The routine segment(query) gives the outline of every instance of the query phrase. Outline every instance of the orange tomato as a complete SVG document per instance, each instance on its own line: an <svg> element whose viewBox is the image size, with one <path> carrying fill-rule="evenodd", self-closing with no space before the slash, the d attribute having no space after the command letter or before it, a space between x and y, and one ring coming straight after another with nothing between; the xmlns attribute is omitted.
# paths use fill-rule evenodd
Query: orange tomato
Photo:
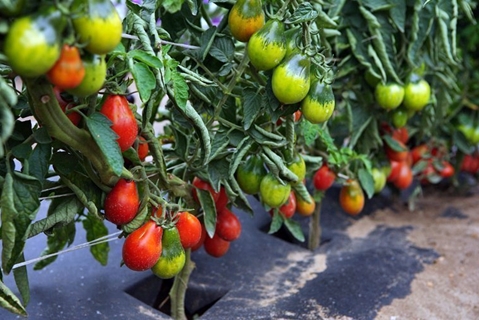
<svg viewBox="0 0 479 320"><path fill-rule="evenodd" d="M349 179L346 184L341 187L340 193L339 200L341 208L348 214L353 215L357 215L363 210L365 202L365 198L364 193L362 189L357 180L353 179Z"/></svg>

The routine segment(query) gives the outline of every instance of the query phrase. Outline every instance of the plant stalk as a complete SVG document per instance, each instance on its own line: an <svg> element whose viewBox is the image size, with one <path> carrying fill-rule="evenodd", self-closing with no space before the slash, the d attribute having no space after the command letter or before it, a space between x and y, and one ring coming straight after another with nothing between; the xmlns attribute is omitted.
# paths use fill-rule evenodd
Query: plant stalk
<svg viewBox="0 0 479 320"><path fill-rule="evenodd" d="M321 202L316 202L316 206L312 216L311 217L309 227L308 249L312 251L313 251L319 247L320 243L322 230L321 229L320 222Z"/></svg>
<svg viewBox="0 0 479 320"><path fill-rule="evenodd" d="M171 302L171 315L173 319L180 320L186 320L187 318L185 312L184 302L185 300L186 291L190 275L195 267L195 263L191 260L190 255L190 249L187 249L185 253L186 257L185 266L175 278L174 282L169 294Z"/></svg>

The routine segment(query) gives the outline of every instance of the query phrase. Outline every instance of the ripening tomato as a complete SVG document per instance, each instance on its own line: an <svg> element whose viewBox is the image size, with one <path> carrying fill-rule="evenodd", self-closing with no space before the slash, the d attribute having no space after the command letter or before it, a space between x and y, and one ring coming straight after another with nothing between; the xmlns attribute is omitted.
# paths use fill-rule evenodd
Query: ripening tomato
<svg viewBox="0 0 479 320"><path fill-rule="evenodd" d="M451 163L445 160L441 162L441 169L439 170L439 174L444 178L449 178L453 176L455 172L455 170Z"/></svg>
<svg viewBox="0 0 479 320"><path fill-rule="evenodd" d="M137 189L136 182L131 180L120 179L106 196L104 204L105 218L109 221L117 225L123 225L128 223L134 219L138 210L140 202L139 195Z"/></svg>
<svg viewBox="0 0 479 320"><path fill-rule="evenodd" d="M298 45L301 40L301 28L298 27L289 29L285 32L286 46L286 52L285 56L288 56L294 52L298 50Z"/></svg>
<svg viewBox="0 0 479 320"><path fill-rule="evenodd" d="M73 88L67 90L67 92L79 97L84 97L95 94L102 88L105 81L107 70L106 64L104 56L87 54L82 57L83 64L85 69L85 74L80 84Z"/></svg>
<svg viewBox="0 0 479 320"><path fill-rule="evenodd" d="M228 18L228 25L231 33L235 39L244 42L248 42L252 35L263 27L265 23L265 16L262 7L262 0L237 0L230 12Z"/></svg>
<svg viewBox="0 0 479 320"><path fill-rule="evenodd" d="M211 239L207 234L204 241L204 248L205 250L210 256L218 258L226 254L229 249L230 245L230 242L223 239L216 234Z"/></svg>
<svg viewBox="0 0 479 320"><path fill-rule="evenodd" d="M314 79L311 83L310 89L307 95L301 102L301 111L305 119L314 124L319 124L329 120L333 113L335 108L335 99L333 91L331 85L324 83L318 79L314 78Z"/></svg>
<svg viewBox="0 0 479 320"><path fill-rule="evenodd" d="M392 132L392 137L396 140L401 142L404 144L406 144L408 142L409 138L409 133L407 128L406 127L402 127L400 128L394 129Z"/></svg>
<svg viewBox="0 0 479 320"><path fill-rule="evenodd" d="M112 123L111 129L118 135L117 141L120 147L121 152L123 152L130 148L136 140L138 133L138 125L134 115L125 96L119 95L109 95L105 100L100 110L100 112L108 118Z"/></svg>
<svg viewBox="0 0 479 320"><path fill-rule="evenodd" d="M81 114L75 111L70 111L70 109L75 106L70 102L65 101L63 97L62 98L62 93L61 89L57 87L53 87L53 91L60 107L66 114L66 115L75 126L78 126L82 118Z"/></svg>
<svg viewBox="0 0 479 320"><path fill-rule="evenodd" d="M375 97L377 102L380 107L387 110L391 110L397 108L402 103L404 96L404 88L398 84L394 83L378 83L375 89Z"/></svg>
<svg viewBox="0 0 479 320"><path fill-rule="evenodd" d="M406 84L404 91L405 91L404 96L404 100L403 104L406 109L414 111L421 111L429 102L431 94L431 89L429 84L425 79L421 79L416 82L410 82Z"/></svg>
<svg viewBox="0 0 479 320"><path fill-rule="evenodd" d="M127 236L122 248L122 256L124 264L130 269L136 271L144 271L153 267L160 257L162 252L162 241L163 229L152 220L150 220Z"/></svg>
<svg viewBox="0 0 479 320"><path fill-rule="evenodd" d="M284 25L281 21L275 19L271 19L259 30L253 34L249 40L247 47L247 53L251 63L257 70L270 70L277 66L283 59L286 53L286 43Z"/></svg>
<svg viewBox="0 0 479 320"><path fill-rule="evenodd" d="M264 163L263 159L258 155L252 155L247 158L245 162L241 163L238 168L236 173L236 177L238 184L242 190L244 192L248 194L255 194L259 192L262 179L266 176L267 172Z"/></svg>
<svg viewBox="0 0 479 320"><path fill-rule="evenodd" d="M384 188L386 184L386 180L387 178L385 172L381 169L375 167L375 168L372 169L372 175L374 183L374 192L377 193L381 192Z"/></svg>
<svg viewBox="0 0 479 320"><path fill-rule="evenodd" d="M85 45L85 49L91 53L100 55L109 53L120 43L122 35L122 21L116 9L110 0L75 0L70 9L74 12L72 21L75 32L78 37L80 42Z"/></svg>
<svg viewBox="0 0 479 320"><path fill-rule="evenodd" d="M286 57L273 71L272 80L272 89L275 96L282 104L293 104L302 101L308 93L310 88L310 69L311 65L310 58L306 55L299 52L296 52Z"/></svg>
<svg viewBox="0 0 479 320"><path fill-rule="evenodd" d="M179 233L180 239L182 245L185 249L194 247L201 239L201 224L196 216L188 212L179 212L178 215L178 219L176 225L176 229L177 227Z"/></svg>
<svg viewBox="0 0 479 320"><path fill-rule="evenodd" d="M318 190L325 191L330 188L333 184L336 178L336 174L326 165L328 164L323 164L319 170L314 174L313 179L313 183L314 187Z"/></svg>
<svg viewBox="0 0 479 320"><path fill-rule="evenodd" d="M47 74L48 80L54 85L62 89L71 89L77 87L82 81L85 75L85 68L81 59L79 51L77 47L71 46L65 44L62 48L60 56L51 69L50 68Z"/></svg>
<svg viewBox="0 0 479 320"><path fill-rule="evenodd" d="M235 214L226 207L217 212L217 217L215 234L216 234L221 238L226 241L233 241L239 238L242 228L241 223Z"/></svg>
<svg viewBox="0 0 479 320"><path fill-rule="evenodd" d="M399 162L398 176L397 177L393 183L397 188L403 190L408 188L411 184L413 180L413 174L410 166L405 162Z"/></svg>
<svg viewBox="0 0 479 320"><path fill-rule="evenodd" d="M144 137L143 136L139 136L139 141L137 151L140 161L144 161L148 155L149 153L149 147L148 143Z"/></svg>
<svg viewBox="0 0 479 320"><path fill-rule="evenodd" d="M202 190L209 191L215 203L217 202L219 197L219 193L215 191L209 182L203 180L198 177L194 177L193 181L192 182L193 187L192 192L193 197L199 204L199 201L196 189L200 189Z"/></svg>
<svg viewBox="0 0 479 320"><path fill-rule="evenodd" d="M284 218L289 219L293 216L296 211L297 205L296 197L294 191L291 191L289 196L287 202L282 205L279 209L279 211L282 215ZM274 209L270 209L270 215L274 215Z"/></svg>
<svg viewBox="0 0 479 320"><path fill-rule="evenodd" d="M412 159L412 163L415 164L419 161L425 158L429 151L429 147L425 144L422 144L415 147L411 150Z"/></svg>
<svg viewBox="0 0 479 320"><path fill-rule="evenodd" d="M186 260L186 256L185 251L181 244L179 233L176 227L169 228L165 228L163 232L162 241L163 249L160 257L151 270L155 275L162 279L168 279L172 278L178 274L183 268L185 264Z"/></svg>
<svg viewBox="0 0 479 320"><path fill-rule="evenodd" d="M296 195L296 212L302 216L311 216L314 212L316 207L316 203L311 195L307 194L309 195L309 202L308 202L298 195Z"/></svg>
<svg viewBox="0 0 479 320"><path fill-rule="evenodd" d="M34 14L21 17L13 20L9 28L3 44L4 53L7 58L7 62L14 72L23 77L35 77L43 75L54 65L60 55L61 49L60 38L65 25L65 20L61 12L57 10L53 5L49 7Z"/></svg>
<svg viewBox="0 0 479 320"><path fill-rule="evenodd" d="M341 208L347 213L351 215L356 215L360 213L364 207L365 202L365 198L364 193L362 189L357 180L353 179L349 179L346 184L341 187L340 192L339 200Z"/></svg>
<svg viewBox="0 0 479 320"><path fill-rule="evenodd" d="M472 174L476 174L478 172L479 168L479 158L475 156L467 154L465 154L463 160L461 164L461 170L468 173Z"/></svg>
<svg viewBox="0 0 479 320"><path fill-rule="evenodd" d="M282 206L288 200L291 190L291 185L286 183L287 184L282 184L272 173L268 173L261 181L259 191L262 202L271 208L278 208Z"/></svg>

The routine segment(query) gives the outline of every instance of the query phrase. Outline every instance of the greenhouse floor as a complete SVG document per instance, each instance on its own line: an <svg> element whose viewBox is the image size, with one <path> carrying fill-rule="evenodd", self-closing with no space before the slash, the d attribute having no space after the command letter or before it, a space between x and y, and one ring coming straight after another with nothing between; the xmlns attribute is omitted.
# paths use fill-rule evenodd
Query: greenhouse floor
<svg viewBox="0 0 479 320"><path fill-rule="evenodd" d="M313 252L306 249L306 244L295 241L284 229L274 235L267 234L270 218L253 198L255 217L236 210L243 224L243 233L239 240L232 243L230 250L224 257L218 259L207 256L203 249L191 254L197 266L191 277L186 298L186 309L190 318L213 319L479 319L479 187L474 187L466 193L457 194L447 191L427 188L424 193L415 203L415 211L410 212L400 198L384 194L368 202L363 214L353 218L342 213L337 202L338 188L329 190L322 208L322 245ZM153 276L149 272L137 273L120 266L122 239L111 242L110 262L105 268L95 262L86 248L61 255L55 263L40 271L34 271L29 266L31 301L27 308L29 319L170 319L165 310L168 305L167 293L172 281L163 281ZM45 244L45 236L41 236L27 244L26 259L32 259L39 255ZM0 319L15 319L19 317L0 309ZM297 218L306 234L308 230L308 219ZM12 276L8 276L4 279L9 288L14 286ZM84 234L79 231L76 243L84 242Z"/></svg>

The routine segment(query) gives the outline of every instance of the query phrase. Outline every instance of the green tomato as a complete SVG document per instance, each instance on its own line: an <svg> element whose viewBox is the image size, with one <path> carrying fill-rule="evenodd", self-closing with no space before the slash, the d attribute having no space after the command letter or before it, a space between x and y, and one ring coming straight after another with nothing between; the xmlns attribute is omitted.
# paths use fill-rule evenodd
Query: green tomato
<svg viewBox="0 0 479 320"><path fill-rule="evenodd" d="M375 89L375 98L380 107L387 110L391 110L396 108L402 103L404 96L405 92L403 87L398 84L394 83L379 83Z"/></svg>
<svg viewBox="0 0 479 320"><path fill-rule="evenodd" d="M257 155L251 155L244 163L240 164L238 168L236 173L236 177L238 184L243 191L248 194L255 194L259 192L262 179L266 176L267 172L263 161L261 157Z"/></svg>
<svg viewBox="0 0 479 320"><path fill-rule="evenodd" d="M472 143L473 139L474 139L475 129L472 125L468 124L462 124L457 127L457 128L459 131L463 133L465 137L468 142Z"/></svg>
<svg viewBox="0 0 479 320"><path fill-rule="evenodd" d="M97 93L102 87L105 81L106 73L106 64L104 56L96 55L86 55L83 59L83 64L85 68L85 74L83 79L81 83L76 87L66 91L76 96L85 97Z"/></svg>
<svg viewBox="0 0 479 320"><path fill-rule="evenodd" d="M405 86L404 101L403 103L405 108L410 110L417 111L421 111L429 102L431 94L431 89L429 84L426 80L422 79L416 82L410 82Z"/></svg>
<svg viewBox="0 0 479 320"><path fill-rule="evenodd" d="M290 55L298 50L298 44L300 40L301 34L301 28L297 27L295 28L289 29L285 32L286 46L286 55L284 56L288 56Z"/></svg>
<svg viewBox="0 0 479 320"><path fill-rule="evenodd" d="M282 184L273 174L269 173L262 179L260 186L260 194L262 202L266 205L271 208L278 208L285 204L288 199L291 192L291 184Z"/></svg>
<svg viewBox="0 0 479 320"><path fill-rule="evenodd" d="M328 84L323 83L317 79L312 81L310 89L306 97L302 100L301 105L301 111L304 118L310 122L314 124L319 124L324 122L328 120L332 115L335 108L335 99L334 94L332 90L332 86Z"/></svg>
<svg viewBox="0 0 479 320"><path fill-rule="evenodd" d="M406 125L409 118L408 113L408 111L401 107L396 109L392 112L392 122L395 128L401 128L405 126Z"/></svg>
<svg viewBox="0 0 479 320"><path fill-rule="evenodd" d="M163 279L168 279L172 278L180 272L183 268L185 264L186 258L185 251L181 244L179 233L176 227L173 227L168 229L164 229L162 239L162 251L161 255L159 259L156 263L150 270L157 276Z"/></svg>
<svg viewBox="0 0 479 320"><path fill-rule="evenodd" d="M308 93L310 88L310 71L311 63L309 57L299 52L296 52L286 57L274 70L272 77L272 87L275 97L284 104L292 104L297 103L304 99Z"/></svg>
<svg viewBox="0 0 479 320"><path fill-rule="evenodd" d="M60 36L65 25L65 21L62 17L60 12L52 9L41 10L38 14L30 16L26 16L16 19L11 25L4 43L4 52L13 71L24 77L36 77L44 74L55 64L61 53Z"/></svg>
<svg viewBox="0 0 479 320"><path fill-rule="evenodd" d="M282 60L286 53L286 47L285 43L286 41L284 33L284 24L276 19L271 19L263 27L251 36L247 46L247 53L252 64L257 70L270 70L277 66Z"/></svg>
<svg viewBox="0 0 479 320"><path fill-rule="evenodd" d="M475 144L474 145L479 143L479 127L474 127L473 130L473 134L471 136L470 140L471 144Z"/></svg>
<svg viewBox="0 0 479 320"><path fill-rule="evenodd" d="M94 54L102 55L110 52L120 43L122 34L122 22L118 13L110 0L75 0L72 5L72 11L75 12L72 22L80 42L86 44L85 49Z"/></svg>
<svg viewBox="0 0 479 320"><path fill-rule="evenodd" d="M374 184L374 192L377 193L381 192L385 186L387 177L384 171L380 169L376 168L374 168L372 169L372 173Z"/></svg>
<svg viewBox="0 0 479 320"><path fill-rule="evenodd" d="M306 175L306 166L305 162L303 158L299 153L295 152L293 159L293 161L287 166L289 170L293 172L298 178L297 184L302 183Z"/></svg>

